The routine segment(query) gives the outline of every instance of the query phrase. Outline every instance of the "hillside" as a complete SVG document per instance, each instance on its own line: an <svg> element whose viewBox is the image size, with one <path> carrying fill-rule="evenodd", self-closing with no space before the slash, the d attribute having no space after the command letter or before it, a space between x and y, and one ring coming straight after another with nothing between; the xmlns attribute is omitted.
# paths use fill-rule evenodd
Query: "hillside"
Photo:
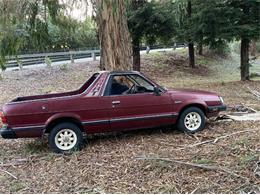
<svg viewBox="0 0 260 195"><path fill-rule="evenodd" d="M208 121L207 125L205 130L195 135L188 135L178 131L174 128L170 129L158 129L126 132L87 136L84 149L71 155L57 155L49 152L45 140L43 144L40 140L6 140L0 139L0 193L49 193L53 192L60 193L260 193L260 169L259 165L260 159L260 122L254 121L241 122L229 121ZM162 53L153 53L143 56L142 63L142 72L167 88L189 88L202 89L216 92L222 95L226 103L230 107L241 105L260 110L259 101L249 92L248 87L260 91L260 81L256 79L253 81L244 83L239 81L239 58L235 53L226 58L211 56L198 57L197 63L200 65L194 70L190 70L187 66L187 55L181 50L176 52ZM98 63L82 63L73 65L17 71L6 72L4 79L0 81L0 105L18 96L58 92L71 90L77 88L94 72L98 70ZM259 59L254 66L254 70L259 70L260 64ZM201 165L200 169L193 165Z"/></svg>

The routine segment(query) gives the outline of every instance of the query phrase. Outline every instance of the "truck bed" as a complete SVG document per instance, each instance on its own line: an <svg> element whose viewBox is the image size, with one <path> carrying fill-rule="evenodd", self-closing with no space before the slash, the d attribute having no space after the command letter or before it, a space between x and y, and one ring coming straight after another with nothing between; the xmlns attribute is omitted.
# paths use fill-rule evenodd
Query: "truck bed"
<svg viewBox="0 0 260 195"><path fill-rule="evenodd" d="M30 101L42 99L46 99L62 97L77 95L82 93L92 84L99 74L97 74L99 73L95 74L88 80L77 90L69 92L58 93L52 94L48 94L40 95L30 96L18 97L10 102L17 102Z"/></svg>

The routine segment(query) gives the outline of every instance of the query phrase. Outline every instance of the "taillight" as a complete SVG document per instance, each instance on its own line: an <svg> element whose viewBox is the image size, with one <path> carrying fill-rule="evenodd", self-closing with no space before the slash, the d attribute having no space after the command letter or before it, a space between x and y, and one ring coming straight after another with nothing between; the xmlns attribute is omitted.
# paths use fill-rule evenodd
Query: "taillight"
<svg viewBox="0 0 260 195"><path fill-rule="evenodd" d="M7 123L7 119L5 117L3 112L1 110L0 112L0 125L6 124Z"/></svg>

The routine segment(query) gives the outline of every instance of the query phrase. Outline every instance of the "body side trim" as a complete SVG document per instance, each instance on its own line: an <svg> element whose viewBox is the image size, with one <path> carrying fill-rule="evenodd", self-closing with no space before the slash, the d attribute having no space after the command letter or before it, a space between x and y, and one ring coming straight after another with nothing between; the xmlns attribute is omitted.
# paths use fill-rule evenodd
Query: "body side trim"
<svg viewBox="0 0 260 195"><path fill-rule="evenodd" d="M178 114L176 113L171 113L169 114L162 114L150 115L146 116L134 117L121 118L117 118L111 119L112 124L114 122L130 121L139 120L157 119L158 118L174 118L178 116Z"/></svg>
<svg viewBox="0 0 260 195"><path fill-rule="evenodd" d="M104 120L86 121L81 123L85 126L90 125L107 124L111 122L111 123L116 122L130 121L139 120L155 119L164 118L176 118L178 115L178 113L171 113L167 114L159 114L144 116L136 117L114 118L110 120ZM34 129L40 129L44 130L46 126L44 125L38 125L36 126L31 126L17 127L11 128L15 131L24 131Z"/></svg>

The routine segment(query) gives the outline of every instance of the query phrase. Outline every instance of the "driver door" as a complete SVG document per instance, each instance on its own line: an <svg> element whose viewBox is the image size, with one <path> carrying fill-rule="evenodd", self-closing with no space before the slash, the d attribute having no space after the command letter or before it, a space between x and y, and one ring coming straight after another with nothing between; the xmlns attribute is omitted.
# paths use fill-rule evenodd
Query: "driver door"
<svg viewBox="0 0 260 195"><path fill-rule="evenodd" d="M167 93L163 93L159 96L155 95L153 91L154 86L138 74L133 74L131 78L129 75L111 75L110 82L110 87L108 84L107 95L108 101L111 102L111 108L109 112L110 123L112 131L123 130L127 130L143 128L147 128L170 124L174 123L174 119L173 106L172 101L170 97ZM116 81L121 81L120 85L125 86L120 88L121 90L117 90L122 93L115 93L116 89L111 88ZM136 91L134 90L141 89L141 92ZM123 91L124 87L126 91Z"/></svg>

